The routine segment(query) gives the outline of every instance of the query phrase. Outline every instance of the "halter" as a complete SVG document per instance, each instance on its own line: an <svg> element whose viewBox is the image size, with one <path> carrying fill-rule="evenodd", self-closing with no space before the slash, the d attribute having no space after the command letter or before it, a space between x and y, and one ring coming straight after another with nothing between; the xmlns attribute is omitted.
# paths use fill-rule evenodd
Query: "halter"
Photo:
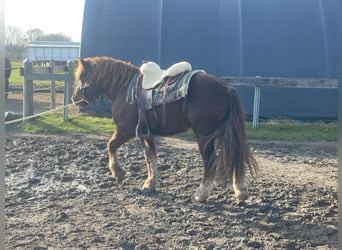
<svg viewBox="0 0 342 250"><path fill-rule="evenodd" d="M85 80L82 82L81 78L78 82L76 89L77 92L79 97L80 97L82 101L86 102L88 104L90 103L90 99L89 101L88 98L85 97L85 88L83 88L83 86L84 82L85 82L89 79L90 71L86 71L85 74Z"/></svg>

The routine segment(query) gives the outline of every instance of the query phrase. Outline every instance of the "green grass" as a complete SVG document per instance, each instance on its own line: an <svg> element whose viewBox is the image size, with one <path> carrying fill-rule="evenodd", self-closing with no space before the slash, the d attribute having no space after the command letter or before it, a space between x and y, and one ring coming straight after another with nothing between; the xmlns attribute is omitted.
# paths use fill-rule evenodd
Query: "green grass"
<svg viewBox="0 0 342 250"><path fill-rule="evenodd" d="M270 140L293 141L337 141L338 133L338 125L335 123L326 124L316 123L288 123L284 124L264 123L259 124L259 128L252 128L252 124L248 122L247 128L248 132L248 136L250 139L261 140Z"/></svg>
<svg viewBox="0 0 342 250"><path fill-rule="evenodd" d="M23 78L24 77L20 76L20 67L23 67L23 63L18 61L12 61L11 64L12 64L12 68L11 75L9 79L10 85L10 87L22 87L23 85Z"/></svg>
<svg viewBox="0 0 342 250"><path fill-rule="evenodd" d="M37 118L33 119L22 124L17 125L8 129L8 130L13 131L29 133L38 134L44 134L67 133L88 133L92 134L107 133L112 133L115 129L112 119L86 116L74 115L68 115L68 121L63 121L63 116L61 112L54 112L56 113L41 116Z"/></svg>
<svg viewBox="0 0 342 250"><path fill-rule="evenodd" d="M7 130L29 133L38 133L42 134L47 133L88 133L92 134L111 133L116 129L111 118L103 118L80 115L69 115L69 120L64 123L61 111L55 113L49 114L36 118L25 123L26 124L13 125ZM260 123L258 128L252 128L251 123L247 123L247 128L248 138L251 140L269 140L292 141L337 141L338 131L338 127L336 123L327 124L319 123ZM179 135L184 138L193 138L192 133L187 133Z"/></svg>
<svg viewBox="0 0 342 250"><path fill-rule="evenodd" d="M13 87L23 87L23 82L24 78L20 75L20 68L23 67L23 62L21 61L11 61L12 68L11 75L9 79L9 83L10 88ZM33 81L34 86L37 87L47 87L50 85L50 81L41 81L35 80L37 81ZM56 86L64 86L64 82L62 81L57 81L55 82Z"/></svg>

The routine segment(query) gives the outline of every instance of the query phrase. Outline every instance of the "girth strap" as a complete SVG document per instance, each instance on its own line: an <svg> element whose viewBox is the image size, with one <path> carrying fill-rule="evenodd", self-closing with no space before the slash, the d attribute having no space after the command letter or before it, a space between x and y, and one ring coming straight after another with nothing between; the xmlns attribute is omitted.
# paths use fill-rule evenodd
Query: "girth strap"
<svg viewBox="0 0 342 250"><path fill-rule="evenodd" d="M137 78L136 87L137 102L138 112L138 122L136 128L136 137L138 138L142 138L142 139L150 137L150 130L147 119L146 118L146 100L147 100L146 96L149 92L151 94L153 93L142 88L142 75L141 75Z"/></svg>

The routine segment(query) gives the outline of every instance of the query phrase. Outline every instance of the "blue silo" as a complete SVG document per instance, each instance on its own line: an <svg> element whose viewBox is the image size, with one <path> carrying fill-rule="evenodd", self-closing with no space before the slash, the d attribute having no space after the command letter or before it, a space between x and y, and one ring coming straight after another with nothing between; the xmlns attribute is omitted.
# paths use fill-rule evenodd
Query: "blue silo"
<svg viewBox="0 0 342 250"><path fill-rule="evenodd" d="M197 69L203 69L210 73L220 76L248 76L314 78L337 78L337 72L337 10L338 0L325 1L321 0L201 0L86 0L84 14L81 51L82 57L106 55L129 61L139 66L143 60L152 60L160 63L163 69L180 60L187 60ZM304 89L262 88L262 94L260 115L268 117L283 116L306 118L337 118L337 89ZM248 114L252 114L253 89L248 87L237 87Z"/></svg>
<svg viewBox="0 0 342 250"><path fill-rule="evenodd" d="M98 0L93 1L86 0L84 14L81 54L83 57L104 56L111 56L121 60L130 61L139 66L143 60L152 60L158 62L160 61L161 18L161 13L162 1L150 0L138 1L134 0L114 1Z"/></svg>

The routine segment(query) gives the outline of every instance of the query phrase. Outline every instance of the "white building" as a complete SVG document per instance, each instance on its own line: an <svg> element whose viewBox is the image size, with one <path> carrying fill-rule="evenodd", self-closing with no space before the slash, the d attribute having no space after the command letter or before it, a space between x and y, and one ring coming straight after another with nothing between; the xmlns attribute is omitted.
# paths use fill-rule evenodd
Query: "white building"
<svg viewBox="0 0 342 250"><path fill-rule="evenodd" d="M27 57L33 62L48 62L52 61L61 62L65 62L69 60L73 61L77 60L80 54L80 42L58 41L33 41L27 48Z"/></svg>

